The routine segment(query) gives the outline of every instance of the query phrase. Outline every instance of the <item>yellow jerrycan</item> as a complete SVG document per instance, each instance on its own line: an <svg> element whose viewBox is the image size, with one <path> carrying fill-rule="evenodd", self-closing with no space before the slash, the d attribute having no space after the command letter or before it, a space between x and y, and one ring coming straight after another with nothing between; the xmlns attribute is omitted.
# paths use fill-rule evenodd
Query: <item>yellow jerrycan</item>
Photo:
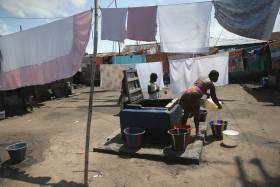
<svg viewBox="0 0 280 187"><path fill-rule="evenodd" d="M211 98L207 98L209 99L202 99L201 102L201 106L207 109L208 110L213 111L218 110L218 106L215 104ZM221 104L222 104L220 101L218 102Z"/></svg>

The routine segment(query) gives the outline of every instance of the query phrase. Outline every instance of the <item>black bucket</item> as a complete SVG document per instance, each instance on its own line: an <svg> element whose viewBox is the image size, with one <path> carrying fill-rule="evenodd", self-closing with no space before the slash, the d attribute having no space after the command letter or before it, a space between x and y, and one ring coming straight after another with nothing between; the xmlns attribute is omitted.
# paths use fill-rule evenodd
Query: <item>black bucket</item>
<svg viewBox="0 0 280 187"><path fill-rule="evenodd" d="M7 146L6 149L8 152L11 159L12 163L18 163L26 159L27 147L27 143L23 142L18 142L20 143L17 143Z"/></svg>
<svg viewBox="0 0 280 187"><path fill-rule="evenodd" d="M176 129L172 129L168 130L168 134L170 134L172 142L172 149L176 151L184 151L187 145L187 137L191 135L190 134L188 130L187 129L179 128L174 128Z"/></svg>
<svg viewBox="0 0 280 187"><path fill-rule="evenodd" d="M200 110L199 114L200 120L200 122L205 122L206 120L207 114L207 110Z"/></svg>

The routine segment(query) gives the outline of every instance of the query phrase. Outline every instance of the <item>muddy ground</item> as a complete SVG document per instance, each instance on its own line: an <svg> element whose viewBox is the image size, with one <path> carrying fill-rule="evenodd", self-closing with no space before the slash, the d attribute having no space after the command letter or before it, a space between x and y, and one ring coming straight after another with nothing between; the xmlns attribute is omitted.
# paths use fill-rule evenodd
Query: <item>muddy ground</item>
<svg viewBox="0 0 280 187"><path fill-rule="evenodd" d="M217 112L209 112L207 119L225 119L230 121L232 128L240 131L240 142L237 148L226 148L221 146L221 141L214 141L209 138L204 148L200 165L186 165L167 162L105 154L90 151L90 168L89 176L90 186L176 186L280 186L280 93L273 90L261 90L249 88L244 89L241 85L229 85L218 88L217 95L223 102L223 109ZM48 101L44 103L32 113L13 117L0 121L0 157L2 161L0 169L0 186L82 186L83 178L85 130L86 125L89 88L82 88L75 91L74 95L68 98L57 100ZM119 129L119 118L113 115L119 112L119 108L116 104L119 92L107 92L97 89L95 96L90 150L99 142L104 140L115 131ZM28 160L16 165L11 165L8 154L5 150L6 145L23 140L29 143ZM171 96L162 94L163 97L170 98Z"/></svg>

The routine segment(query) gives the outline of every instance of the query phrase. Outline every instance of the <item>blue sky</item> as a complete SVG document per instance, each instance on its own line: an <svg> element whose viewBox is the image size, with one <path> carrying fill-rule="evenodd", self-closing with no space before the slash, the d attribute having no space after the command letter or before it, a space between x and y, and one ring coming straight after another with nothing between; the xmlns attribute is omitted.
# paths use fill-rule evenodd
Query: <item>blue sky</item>
<svg viewBox="0 0 280 187"><path fill-rule="evenodd" d="M18 32L21 24L23 30L41 25L55 20L57 19L14 19L2 18L1 17L8 17L29 18L27 17L51 18L58 17L59 20L60 18L70 16L75 14L89 9L93 6L94 0L0 0L0 29L0 35L5 35L11 33ZM174 4L183 3L200 2L204 0L117 0L118 7L150 6L155 5L159 5ZM240 37L227 31L222 28L214 18L214 9L212 12L212 18L210 36L218 38L221 33L221 38L239 39ZM99 40L98 52L108 52L113 50L113 42L109 41L103 41ZM111 4L110 8L115 6L113 2L111 5L112 0L99 0L101 8L104 8ZM278 15L275 26L275 31L280 31L280 16ZM92 53L92 39L91 37L87 48L87 52ZM134 44L137 42L130 40L126 40L122 46L128 44ZM99 33L100 35L100 28Z"/></svg>

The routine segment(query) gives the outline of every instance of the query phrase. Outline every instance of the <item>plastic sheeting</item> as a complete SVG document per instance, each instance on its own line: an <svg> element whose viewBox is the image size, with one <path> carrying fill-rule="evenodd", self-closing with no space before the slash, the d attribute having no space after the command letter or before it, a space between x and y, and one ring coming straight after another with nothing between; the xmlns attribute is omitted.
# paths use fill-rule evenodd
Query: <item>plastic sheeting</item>
<svg viewBox="0 0 280 187"><path fill-rule="evenodd" d="M269 39L272 32L279 9L280 5L280 0L226 0L220 1L222 0L214 1L215 12L215 16L219 23L226 29L238 35L250 38L265 40Z"/></svg>

